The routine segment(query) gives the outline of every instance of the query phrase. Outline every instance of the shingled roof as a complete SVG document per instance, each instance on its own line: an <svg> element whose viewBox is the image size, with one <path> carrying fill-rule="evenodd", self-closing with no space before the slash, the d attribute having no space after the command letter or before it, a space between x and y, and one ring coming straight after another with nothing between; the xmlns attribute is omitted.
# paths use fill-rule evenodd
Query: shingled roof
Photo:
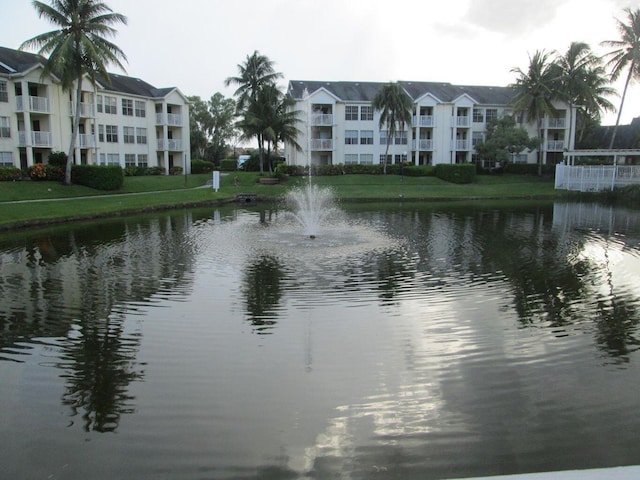
<svg viewBox="0 0 640 480"><path fill-rule="evenodd" d="M439 82L426 82L400 81L399 83L414 101L429 93L443 102L451 102L462 95L467 94L480 104L489 105L504 105L509 104L514 94L513 90L509 87L487 86L465 86ZM324 89L342 101L365 102L371 102L377 92L386 83L382 82L308 81L290 80L288 93L294 98L302 99L305 89L310 95L318 90Z"/></svg>
<svg viewBox="0 0 640 480"><path fill-rule="evenodd" d="M43 65L46 61L45 57L31 53L7 48L0 46L0 74L11 75L9 74L23 73L38 65Z"/></svg>

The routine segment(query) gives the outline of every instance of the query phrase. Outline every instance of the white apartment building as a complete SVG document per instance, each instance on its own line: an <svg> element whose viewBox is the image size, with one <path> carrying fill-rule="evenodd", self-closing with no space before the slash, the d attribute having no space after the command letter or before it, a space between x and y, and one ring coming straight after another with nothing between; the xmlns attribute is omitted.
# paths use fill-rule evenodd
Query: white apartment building
<svg viewBox="0 0 640 480"><path fill-rule="evenodd" d="M182 167L190 170L189 104L185 96L176 88L156 88L141 79L109 73L110 84L100 80L96 87L85 78L82 88L80 127L74 154L74 162L85 164L116 164L125 167L129 166L162 167L167 174L172 167ZM24 170L36 163L47 163L49 153L58 151L69 152L75 106L70 92L64 91L55 75L42 75L45 59L38 55L0 47L0 166L14 166Z"/></svg>
<svg viewBox="0 0 640 480"><path fill-rule="evenodd" d="M389 141L387 164L400 163L405 160L417 165L435 165L443 163L464 163L476 160L474 145L485 138L486 126L491 119L513 114L511 104L514 92L510 87L460 86L447 83L400 81L401 85L413 101L413 118L411 124ZM298 142L304 151L298 151L288 144L285 149L287 162L294 165L363 164L381 164L387 148L386 128L378 126L380 115L372 107L372 100L384 83L368 82L291 81L288 85L288 95L295 99L300 120ZM557 163L563 160L563 150L574 148L574 138L568 132L575 132L575 124L569 129L570 120L575 122L576 114L570 115L568 103L555 102L556 113L553 117L545 118L543 124L544 141L541 147L546 163ZM537 151L521 153L513 158L514 162L537 163ZM532 137L537 137L535 121L522 124Z"/></svg>

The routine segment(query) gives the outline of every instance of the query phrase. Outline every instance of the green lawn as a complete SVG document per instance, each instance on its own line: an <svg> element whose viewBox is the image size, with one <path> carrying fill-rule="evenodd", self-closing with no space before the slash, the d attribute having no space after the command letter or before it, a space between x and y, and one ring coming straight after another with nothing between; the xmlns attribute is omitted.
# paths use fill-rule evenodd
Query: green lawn
<svg viewBox="0 0 640 480"><path fill-rule="evenodd" d="M28 181L0 183L0 226L8 228L35 221L47 221L101 216L159 208L194 205L233 199L239 193L252 193L265 197L280 198L288 189L308 183L308 178L291 178L281 185L260 185L256 183L259 174L251 172L239 172L221 176L220 190L215 193L211 187L204 187L212 175L126 177L123 188L117 192L103 192L80 186L64 186L56 182L40 182ZM344 175L311 178L314 184L331 187L338 198L345 200L413 200L483 198L487 199L502 198L550 197L560 195L553 189L553 179L528 176L505 175L501 176L479 176L475 184L459 185L447 183L434 177L407 177L395 175ZM236 175L240 185L233 185Z"/></svg>

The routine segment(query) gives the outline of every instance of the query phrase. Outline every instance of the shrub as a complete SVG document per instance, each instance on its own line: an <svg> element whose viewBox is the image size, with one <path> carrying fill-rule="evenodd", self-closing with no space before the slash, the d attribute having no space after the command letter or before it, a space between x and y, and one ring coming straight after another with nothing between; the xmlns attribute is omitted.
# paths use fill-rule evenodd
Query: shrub
<svg viewBox="0 0 640 480"><path fill-rule="evenodd" d="M203 160L195 159L191 161L191 173L195 174L212 172L214 169L213 163Z"/></svg>
<svg viewBox="0 0 640 480"><path fill-rule="evenodd" d="M28 174L31 179L35 181L41 181L46 180L47 174L46 169L44 164L40 163L36 163L28 169Z"/></svg>
<svg viewBox="0 0 640 480"><path fill-rule="evenodd" d="M58 151L60 152L51 152L48 157L48 165L53 166L64 168L66 167L67 160L67 156L64 152Z"/></svg>
<svg viewBox="0 0 640 480"><path fill-rule="evenodd" d="M165 170L164 167L158 166L155 166L151 167L144 167L144 170L143 175L152 176L160 176L165 174Z"/></svg>
<svg viewBox="0 0 640 480"><path fill-rule="evenodd" d="M408 176L414 177L429 176L435 176L435 166L415 166L411 165L403 168L402 174Z"/></svg>
<svg viewBox="0 0 640 480"><path fill-rule="evenodd" d="M181 175L183 172L183 167L179 166L172 166L174 167L170 167L169 172L170 175Z"/></svg>
<svg viewBox="0 0 640 480"><path fill-rule="evenodd" d="M435 173L436 177L448 182L461 184L472 183L476 180L476 168L474 164L467 163L469 164L439 164L435 166Z"/></svg>
<svg viewBox="0 0 640 480"><path fill-rule="evenodd" d="M224 159L220 161L220 170L223 171L233 171L237 169L237 160L235 159Z"/></svg>
<svg viewBox="0 0 640 480"><path fill-rule="evenodd" d="M22 173L20 169L13 167L0 167L0 181L14 181L21 180L22 176Z"/></svg>
<svg viewBox="0 0 640 480"><path fill-rule="evenodd" d="M56 165L45 165L46 180L53 181L64 181L65 173L65 167Z"/></svg>
<svg viewBox="0 0 640 480"><path fill-rule="evenodd" d="M513 174L528 175L538 175L538 164L534 163L533 164L527 163L507 163L504 168L505 173ZM542 175L551 175L555 174L555 165L550 164L542 165Z"/></svg>
<svg viewBox="0 0 640 480"><path fill-rule="evenodd" d="M118 165L109 165L105 166L91 165L74 165L72 168L72 182L78 184L86 186L94 189L111 191L121 188L124 182L124 170Z"/></svg>

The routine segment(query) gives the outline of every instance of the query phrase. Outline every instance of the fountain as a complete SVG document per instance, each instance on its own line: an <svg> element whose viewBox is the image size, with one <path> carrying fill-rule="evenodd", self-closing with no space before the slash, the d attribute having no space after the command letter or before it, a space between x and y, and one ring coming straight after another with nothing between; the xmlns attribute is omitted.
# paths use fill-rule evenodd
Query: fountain
<svg viewBox="0 0 640 480"><path fill-rule="evenodd" d="M294 189L288 192L286 196L287 203L294 208L289 214L303 227L305 235L312 239L316 238L319 228L323 226L329 219L333 219L340 211L335 206L334 197L330 189L314 185L310 182L306 187Z"/></svg>

